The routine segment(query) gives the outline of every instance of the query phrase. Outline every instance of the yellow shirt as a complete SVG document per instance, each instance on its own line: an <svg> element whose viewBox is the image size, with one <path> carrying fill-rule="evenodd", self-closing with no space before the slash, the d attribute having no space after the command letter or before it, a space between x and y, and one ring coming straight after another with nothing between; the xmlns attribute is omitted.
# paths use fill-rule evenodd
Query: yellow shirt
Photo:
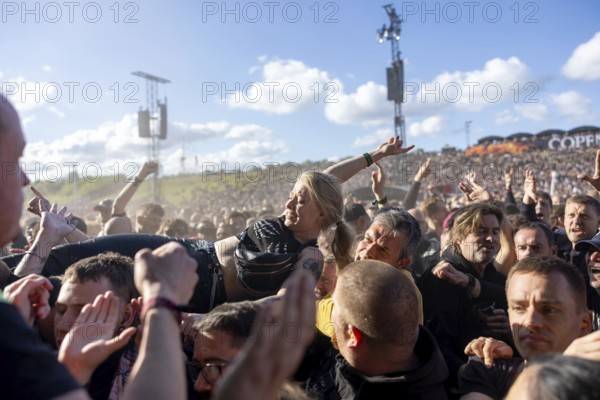
<svg viewBox="0 0 600 400"><path fill-rule="evenodd" d="M332 337L333 331L334 329L331 320L331 316L333 308L333 300L331 294L329 294L322 299L317 301L316 308L316 325L317 329L327 336ZM422 300L422 296L414 281L414 280L410 272L406 270L399 270L402 272L408 277L415 288L417 295L419 307L419 324L423 325L424 322Z"/></svg>

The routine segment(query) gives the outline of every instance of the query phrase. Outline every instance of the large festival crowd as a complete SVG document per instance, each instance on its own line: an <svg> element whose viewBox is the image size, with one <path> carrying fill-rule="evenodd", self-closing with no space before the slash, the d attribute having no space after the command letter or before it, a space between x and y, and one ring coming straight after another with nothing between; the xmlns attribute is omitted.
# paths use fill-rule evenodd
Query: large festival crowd
<svg viewBox="0 0 600 400"><path fill-rule="evenodd" d="M292 169L281 166L251 184L230 185L227 190L202 190L202 175L198 175L198 195L193 203L161 204L140 196L138 191L159 169L158 161L148 161L119 192L80 208L57 204L33 185L19 167L26 140L14 106L0 97L0 162L3 179L0 189L0 247L0 398L5 399L194 399L592 399L600 399L600 173L600 149L534 150L519 155L495 154L466 157L462 151L422 152L393 136L370 151L333 163L305 163Z"/></svg>

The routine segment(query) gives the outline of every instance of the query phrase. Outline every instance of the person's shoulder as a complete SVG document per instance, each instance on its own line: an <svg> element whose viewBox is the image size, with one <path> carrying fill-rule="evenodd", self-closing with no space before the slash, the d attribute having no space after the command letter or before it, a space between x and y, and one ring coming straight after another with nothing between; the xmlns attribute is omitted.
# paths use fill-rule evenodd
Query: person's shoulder
<svg viewBox="0 0 600 400"><path fill-rule="evenodd" d="M279 216L278 218L268 219L261 219L256 221L250 228L256 232L278 232L282 231L287 230L287 228L284 223L284 218Z"/></svg>
<svg viewBox="0 0 600 400"><path fill-rule="evenodd" d="M503 398L520 371L524 361L520 358L500 359L495 360L491 368L487 367L482 359L478 357L470 357L464 368L459 372L459 393L464 394L476 392L484 394L492 398Z"/></svg>

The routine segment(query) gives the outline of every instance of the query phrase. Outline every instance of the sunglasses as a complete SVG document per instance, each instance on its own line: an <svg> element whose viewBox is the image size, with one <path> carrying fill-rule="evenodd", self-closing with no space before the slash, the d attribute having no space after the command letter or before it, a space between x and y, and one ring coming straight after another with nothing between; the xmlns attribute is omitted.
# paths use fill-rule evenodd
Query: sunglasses
<svg viewBox="0 0 600 400"><path fill-rule="evenodd" d="M188 375L192 382L194 382L198 379L200 372L208 384L214 384L221 377L223 370L229 363L227 362L220 362L216 363L212 362L207 363L199 364L195 361L187 361L186 364Z"/></svg>

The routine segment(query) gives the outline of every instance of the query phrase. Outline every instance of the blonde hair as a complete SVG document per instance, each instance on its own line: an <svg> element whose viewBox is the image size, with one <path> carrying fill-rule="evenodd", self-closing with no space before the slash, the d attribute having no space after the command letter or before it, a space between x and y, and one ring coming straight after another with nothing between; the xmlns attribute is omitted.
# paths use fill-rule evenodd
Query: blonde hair
<svg viewBox="0 0 600 400"><path fill-rule="evenodd" d="M331 250L338 264L346 264L354 242L354 234L352 228L343 222L344 204L340 183L336 177L324 173L313 171L306 171L297 179L304 184L311 198L323 213L324 217L319 230L323 232L335 225L332 241L331 239Z"/></svg>

